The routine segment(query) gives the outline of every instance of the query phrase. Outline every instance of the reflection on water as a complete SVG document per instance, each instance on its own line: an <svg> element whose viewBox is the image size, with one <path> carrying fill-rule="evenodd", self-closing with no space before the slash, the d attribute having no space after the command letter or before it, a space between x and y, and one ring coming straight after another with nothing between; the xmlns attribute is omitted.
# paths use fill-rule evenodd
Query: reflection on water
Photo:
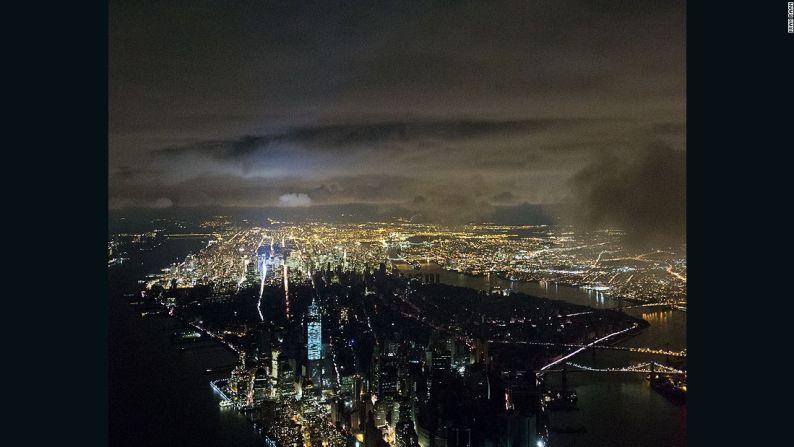
<svg viewBox="0 0 794 447"><path fill-rule="evenodd" d="M168 240L161 246L133 258L123 264L109 268L108 275L110 294L110 327L108 340L109 368L109 446L191 446L198 447L225 446L248 447L260 446L263 442L240 413L221 410L208 382L213 377L204 374L205 369L235 362L238 357L219 345L182 352L170 340L169 333L182 328L175 320L162 316L141 318L139 309L128 304L128 298L123 295L138 289L137 280L206 245L198 240Z"/></svg>
<svg viewBox="0 0 794 447"><path fill-rule="evenodd" d="M578 410L567 412L551 412L551 423L553 427L574 427L583 425L588 432L581 434L552 433L550 445L556 447L595 446L621 446L682 447L686 445L686 406L674 405L651 388L642 376L635 374L619 374L607 375L587 372L568 375L568 384L576 389L578 397Z"/></svg>
<svg viewBox="0 0 794 447"><path fill-rule="evenodd" d="M642 318L654 324L665 324L668 319L671 318L673 311L658 311L656 312L643 312L641 315Z"/></svg>
<svg viewBox="0 0 794 447"><path fill-rule="evenodd" d="M602 309L617 308L617 300L599 291L589 290L546 282L526 282L510 281L491 274L476 276L445 270L439 264L422 262L420 270L415 270L406 264L397 264L400 271L406 274L438 274L441 282L450 285L486 290L495 288L510 289L524 294L572 303ZM630 315L648 320L652 326L622 343L627 346L638 347L663 347L669 343L671 348L678 350L686 349L686 312L676 311L656 311L645 308L629 308L624 311Z"/></svg>
<svg viewBox="0 0 794 447"><path fill-rule="evenodd" d="M596 446L632 447L637 446L665 447L686 445L686 405L680 406L672 403L652 389L640 373L598 373L581 372L568 374L568 384L576 389L578 396L578 410L569 412L551 412L551 426L560 427L583 425L588 432L579 434L551 433L550 446ZM400 266L400 270L407 274L418 273L438 274L441 282L450 285L486 290L496 287L504 289L509 288L520 293L603 309L617 307L617 300L599 291L587 290L545 282L512 282L493 275L474 276L444 270L437 264L422 263L419 271ZM640 333L620 343L625 346L679 349L686 349L686 311L656 311L645 308L631 308L624 310L627 314L647 320L651 326ZM622 351L587 351L575 357L574 362L600 368L619 367L650 360L664 362L664 357L649 357L645 354ZM560 379L558 374L547 374L547 383L558 386Z"/></svg>
<svg viewBox="0 0 794 447"><path fill-rule="evenodd" d="M439 264L422 262L420 270L414 270L409 264L398 264L399 270L406 274L438 274L441 282L445 284L482 290L489 290L494 288L509 289L529 295L564 301L576 304L599 308L609 308L617 306L617 302L601 291L589 290L585 291L581 289L549 282L532 282L510 281L491 274L476 276L445 270Z"/></svg>
<svg viewBox="0 0 794 447"><path fill-rule="evenodd" d="M686 340L686 331L687 313L680 311L653 311L633 309L628 309L625 313L644 319L649 322L651 326L638 335L627 340L623 344L627 346L637 347L641 346L659 348L668 347L675 350L681 350L686 349L687 345Z"/></svg>

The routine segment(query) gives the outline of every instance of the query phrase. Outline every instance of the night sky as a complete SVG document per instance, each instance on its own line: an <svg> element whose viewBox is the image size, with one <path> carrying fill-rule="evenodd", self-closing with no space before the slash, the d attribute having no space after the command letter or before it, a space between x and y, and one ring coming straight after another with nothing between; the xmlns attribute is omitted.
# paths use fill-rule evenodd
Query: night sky
<svg viewBox="0 0 794 447"><path fill-rule="evenodd" d="M478 220L496 208L526 204L570 204L577 223L594 226L615 225L638 234L683 235L685 200L685 4L673 1L540 1L484 2L470 1L314 2L142 1L110 1L109 182L110 208L220 206L259 207L363 203L406 208L429 220L452 222Z"/></svg>

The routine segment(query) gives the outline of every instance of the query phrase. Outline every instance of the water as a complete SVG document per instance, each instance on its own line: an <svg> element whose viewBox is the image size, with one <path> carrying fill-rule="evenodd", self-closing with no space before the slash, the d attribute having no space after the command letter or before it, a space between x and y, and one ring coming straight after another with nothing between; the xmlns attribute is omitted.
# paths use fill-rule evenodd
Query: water
<svg viewBox="0 0 794 447"><path fill-rule="evenodd" d="M405 264L399 267L406 273L427 273L438 274L441 282L450 285L472 288L483 290L488 290L497 286L503 289L509 288L524 294L569 302L575 304L599 308L611 308L617 305L601 292L591 291L586 291L573 287L548 283L510 281L494 275L484 275L476 276L445 270L437 264L422 262L420 271L414 270Z"/></svg>
<svg viewBox="0 0 794 447"><path fill-rule="evenodd" d="M263 444L243 415L232 410L220 409L208 381L215 377L203 374L206 368L233 364L236 360L236 355L217 344L183 352L170 339L170 334L181 327L176 321L166 316L141 317L139 308L128 304L129 298L123 296L138 289L137 280L204 246L206 242L195 240L170 240L153 250L134 257L127 263L109 268L108 274L110 290L109 371L110 445L117 446L259 446Z"/></svg>
<svg viewBox="0 0 794 447"><path fill-rule="evenodd" d="M163 316L141 318L137 307L128 305L125 295L138 289L137 280L204 246L206 242L197 240L172 240L155 249L109 269L109 283L111 292L109 350L110 446L261 446L262 442L242 415L232 410L220 409L208 382L213 377L202 374L206 368L234 363L237 356L220 346L181 352L171 343L169 335L179 327L174 320ZM587 434L552 434L550 444L555 447L582 446L686 446L686 406L675 405L651 389L640 374L575 373L568 376L569 385L575 387L579 397L579 411L551 413L551 421L553 426L586 426ZM481 289L499 286L527 294L601 308L616 306L608 296L561 285L512 282L494 277L477 277L446 271L435 265L424 265L420 273L439 273L441 282L452 285ZM666 342L674 349L686 348L686 313L669 311L659 312L647 309L629 309L628 313L648 319L652 326L640 334L623 342L625 346L663 347ZM599 351L594 359L590 353L581 354L574 361L599 367L625 365L649 359L644 355L614 351Z"/></svg>
<svg viewBox="0 0 794 447"><path fill-rule="evenodd" d="M551 426L562 427L584 426L588 432L581 434L551 433L550 445L554 447L589 446L632 447L638 446L671 447L686 445L686 407L672 403L651 388L640 373L600 373L578 372L568 374L568 385L576 389L578 397L578 410L567 412L551 412ZM436 264L424 263L418 272L405 265L403 272L439 274L440 282L450 285L487 290L497 286L530 295L599 308L617 307L617 301L601 293L560 285L525 282L512 282L493 275L475 276L444 270ZM663 348L669 343L670 349L679 350L686 348L686 311L659 311L652 308L633 308L625 310L628 314L646 319L652 325L639 334L620 343L624 346ZM572 358L575 362L600 368L625 366L653 359L661 363L664 357L617 351L597 351L595 358L589 351ZM557 374L548 376L548 383L555 386L560 382Z"/></svg>

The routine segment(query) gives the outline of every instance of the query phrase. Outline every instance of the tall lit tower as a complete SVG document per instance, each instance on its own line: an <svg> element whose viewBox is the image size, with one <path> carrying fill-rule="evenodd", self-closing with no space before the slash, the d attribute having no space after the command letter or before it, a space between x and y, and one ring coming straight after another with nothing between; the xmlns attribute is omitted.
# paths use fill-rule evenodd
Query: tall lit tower
<svg viewBox="0 0 794 447"><path fill-rule="evenodd" d="M260 245L256 251L257 259L257 270L261 275L266 269L266 264L272 252L272 249L270 249L265 245Z"/></svg>
<svg viewBox="0 0 794 447"><path fill-rule="evenodd" d="M319 306L313 301L308 309L307 320L307 347L309 374L312 381L314 383L315 389L319 391L321 388L321 370L322 366L321 362L322 354L322 335L321 318Z"/></svg>
<svg viewBox="0 0 794 447"><path fill-rule="evenodd" d="M241 284L245 281L248 268L249 260L247 256L243 256L242 259L242 269L241 276L239 282L239 284Z"/></svg>
<svg viewBox="0 0 794 447"><path fill-rule="evenodd" d="M289 286L288 267L285 261L283 265L283 278L285 297L285 311L287 319L289 319Z"/></svg>
<svg viewBox="0 0 794 447"><path fill-rule="evenodd" d="M308 361L319 361L321 358L321 348L322 344L321 339L321 320L319 306L313 301L308 309L307 324L307 341Z"/></svg>

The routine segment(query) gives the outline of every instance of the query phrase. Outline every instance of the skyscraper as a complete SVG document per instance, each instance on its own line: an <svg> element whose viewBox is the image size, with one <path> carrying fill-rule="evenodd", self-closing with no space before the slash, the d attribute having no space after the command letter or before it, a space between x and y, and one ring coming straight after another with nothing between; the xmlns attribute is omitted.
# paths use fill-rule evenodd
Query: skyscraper
<svg viewBox="0 0 794 447"><path fill-rule="evenodd" d="M257 262L256 266L257 272L262 273L265 269L265 265L272 252L272 248L265 245L260 245L258 248L256 253L257 257Z"/></svg>
<svg viewBox="0 0 794 447"><path fill-rule="evenodd" d="M289 275L287 263L283 263L283 278L285 297L285 311L287 319L289 319L289 315L290 311L289 306Z"/></svg>
<svg viewBox="0 0 794 447"><path fill-rule="evenodd" d="M313 301L308 309L307 320L307 356L308 360L309 376L314 384L314 388L319 391L322 386L321 382L322 354L322 330L320 310L318 305Z"/></svg>
<svg viewBox="0 0 794 447"><path fill-rule="evenodd" d="M321 350L322 342L321 335L322 331L321 326L321 320L319 306L314 302L308 307L307 326L307 343L308 361L319 361L321 358Z"/></svg>
<svg viewBox="0 0 794 447"><path fill-rule="evenodd" d="M381 357L379 372L378 391L378 398L391 397L395 397L397 393L398 383L398 357L383 355Z"/></svg>

